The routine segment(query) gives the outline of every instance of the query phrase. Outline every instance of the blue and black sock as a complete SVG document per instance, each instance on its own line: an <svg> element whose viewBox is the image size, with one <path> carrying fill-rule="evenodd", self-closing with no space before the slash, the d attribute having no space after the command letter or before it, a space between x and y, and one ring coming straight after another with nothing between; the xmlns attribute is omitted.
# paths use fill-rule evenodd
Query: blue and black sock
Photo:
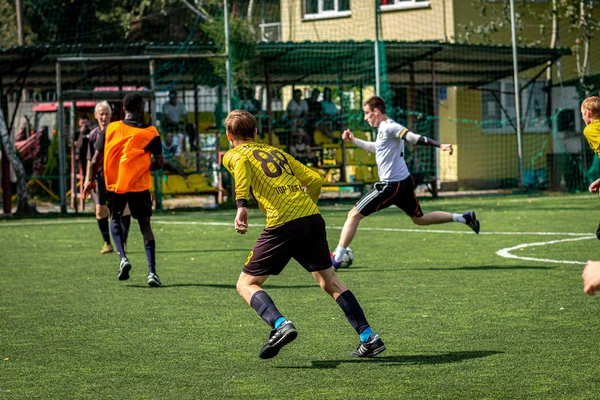
<svg viewBox="0 0 600 400"><path fill-rule="evenodd" d="M122 216L121 221L123 232L123 239L126 244L127 241L130 228L131 220L131 215Z"/></svg>
<svg viewBox="0 0 600 400"><path fill-rule="evenodd" d="M120 257L122 258L126 257L123 242L123 232L121 222L121 217L112 217L110 224L110 229L113 239L115 246Z"/></svg>
<svg viewBox="0 0 600 400"><path fill-rule="evenodd" d="M156 265L155 248L155 240L151 240L149 241L145 241L144 244L147 259L148 265L148 273L156 274L155 265Z"/></svg>
<svg viewBox="0 0 600 400"><path fill-rule="evenodd" d="M266 323L271 327L276 329L280 327L283 322L285 322L285 319L282 315L277 309L269 295L263 290L261 290L254 293L251 299L250 304L251 306Z"/></svg>
<svg viewBox="0 0 600 400"><path fill-rule="evenodd" d="M347 290L339 295L336 301L345 314L348 321L351 325L361 337L361 341L366 341L367 341L372 332L361 307L357 300L351 291ZM363 340L363 336L367 337Z"/></svg>

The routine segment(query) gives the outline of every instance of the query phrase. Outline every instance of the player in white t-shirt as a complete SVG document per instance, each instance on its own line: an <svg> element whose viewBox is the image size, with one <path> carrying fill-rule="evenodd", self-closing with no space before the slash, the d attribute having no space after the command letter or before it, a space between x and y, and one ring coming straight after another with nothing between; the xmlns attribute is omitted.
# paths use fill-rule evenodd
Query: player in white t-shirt
<svg viewBox="0 0 600 400"><path fill-rule="evenodd" d="M365 141L354 137L350 130L345 130L342 135L343 139L363 149L376 154L376 159L380 181L374 184L372 189L361 198L349 212L340 237L339 243L331 257L333 265L337 269L341 264L342 259L355 235L358 225L363 218L382 209L395 205L404 211L416 225L428 225L455 222L466 223L477 235L480 230L480 224L473 211L460 214L455 214L439 211L423 214L419 202L414 193L414 182L405 162L404 155L404 142L437 147L452 154L453 148L451 144L441 144L429 138L413 133L403 126L390 119L387 115L385 102L380 97L374 96L363 103L364 118L370 126L378 128L377 138L375 142Z"/></svg>

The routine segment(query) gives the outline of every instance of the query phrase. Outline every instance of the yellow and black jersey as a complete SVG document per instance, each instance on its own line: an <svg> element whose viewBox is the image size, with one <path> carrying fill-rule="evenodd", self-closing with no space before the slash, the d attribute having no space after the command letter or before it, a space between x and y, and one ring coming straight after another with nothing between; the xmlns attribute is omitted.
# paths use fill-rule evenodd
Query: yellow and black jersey
<svg viewBox="0 0 600 400"><path fill-rule="evenodd" d="M226 152L223 158L223 164L231 173L235 181L236 202L243 202L253 195L259 206L266 216L266 224L267 228L300 218L320 213L316 204L320 193L322 182L320 175L299 162L282 150L266 144L251 142L240 145ZM305 185L306 191L302 190Z"/></svg>
<svg viewBox="0 0 600 400"><path fill-rule="evenodd" d="M600 120L596 120L584 127L584 135L593 151L600 157Z"/></svg>

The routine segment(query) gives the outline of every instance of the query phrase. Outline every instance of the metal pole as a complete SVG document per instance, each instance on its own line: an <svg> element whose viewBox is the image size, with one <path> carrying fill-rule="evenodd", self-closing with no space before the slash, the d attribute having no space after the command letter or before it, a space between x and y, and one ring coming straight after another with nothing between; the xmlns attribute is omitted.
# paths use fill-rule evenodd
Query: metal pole
<svg viewBox="0 0 600 400"><path fill-rule="evenodd" d="M60 202L60 209L63 214L67 213L66 186L66 162L64 126L64 110L61 81L61 63L56 61L56 88L58 105L57 112L58 133L59 151L59 180Z"/></svg>
<svg viewBox="0 0 600 400"><path fill-rule="evenodd" d="M18 45L20 46L24 46L24 40L23 19L22 4L21 0L16 0L16 6L17 28L17 33Z"/></svg>
<svg viewBox="0 0 600 400"><path fill-rule="evenodd" d="M224 0L224 19L225 41L225 52L227 55L226 67L227 83L227 112L230 113L232 109L233 94L232 79L232 67L230 50L229 35L228 12L228 4L227 0Z"/></svg>
<svg viewBox="0 0 600 400"><path fill-rule="evenodd" d="M513 65L513 80L514 84L515 106L516 110L515 111L517 134L518 160L519 187L523 187L524 183L523 176L523 146L522 141L521 118L520 89L518 78L519 69L518 68L517 40L516 36L515 13L514 0L510 0L511 24L512 47Z"/></svg>
<svg viewBox="0 0 600 400"><path fill-rule="evenodd" d="M199 101L198 97L199 95L198 86L195 82L193 91L194 95L194 129L196 152L196 171L200 173L201 167L201 151L200 132L199 105Z"/></svg>
<svg viewBox="0 0 600 400"><path fill-rule="evenodd" d="M374 45L375 67L375 94L378 95L380 94L380 71L379 48L379 25L378 16L379 4L379 0L375 0L375 40Z"/></svg>
<svg viewBox="0 0 600 400"><path fill-rule="evenodd" d="M150 113L153 125L156 125L156 95L155 91L156 87L155 78L155 62L152 58L149 61L150 87L151 93L151 98L149 106L150 108ZM157 210L162 210L162 171L154 171L153 174L154 180L155 202L155 206Z"/></svg>
<svg viewBox="0 0 600 400"><path fill-rule="evenodd" d="M71 172L70 176L71 178L71 190L70 207L74 209L77 213L77 179L78 171L77 155L81 153L76 149L74 137L74 133L76 124L75 109L76 104L73 100L70 104L69 127L70 125L69 138L69 143L71 143Z"/></svg>

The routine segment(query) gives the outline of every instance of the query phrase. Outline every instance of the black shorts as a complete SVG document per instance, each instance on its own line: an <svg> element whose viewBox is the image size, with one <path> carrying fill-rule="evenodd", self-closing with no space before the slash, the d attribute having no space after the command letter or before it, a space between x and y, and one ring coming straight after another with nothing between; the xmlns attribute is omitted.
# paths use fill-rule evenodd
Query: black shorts
<svg viewBox="0 0 600 400"><path fill-rule="evenodd" d="M367 193L356 203L355 207L361 215L366 216L392 205L395 205L401 209L410 217L421 217L423 214L418 200L414 193L414 183L412 175L401 181L384 181L375 183L372 189Z"/></svg>
<svg viewBox="0 0 600 400"><path fill-rule="evenodd" d="M311 216L301 218L273 227L264 230L247 258L243 269L244 273L254 276L277 275L282 271L289 262L293 258L309 272L324 270L332 266L326 234L325 221L319 213Z"/></svg>
<svg viewBox="0 0 600 400"><path fill-rule="evenodd" d="M96 189L90 192L90 196L92 200L95 205L106 205L107 195L106 191L106 187L104 177L102 173L98 173L96 181Z"/></svg>
<svg viewBox="0 0 600 400"><path fill-rule="evenodd" d="M137 219L152 216L152 201L149 189L141 192L130 192L122 194L118 194L113 192L107 191L107 199L106 204L112 216L117 215L121 217L128 203L132 216Z"/></svg>

